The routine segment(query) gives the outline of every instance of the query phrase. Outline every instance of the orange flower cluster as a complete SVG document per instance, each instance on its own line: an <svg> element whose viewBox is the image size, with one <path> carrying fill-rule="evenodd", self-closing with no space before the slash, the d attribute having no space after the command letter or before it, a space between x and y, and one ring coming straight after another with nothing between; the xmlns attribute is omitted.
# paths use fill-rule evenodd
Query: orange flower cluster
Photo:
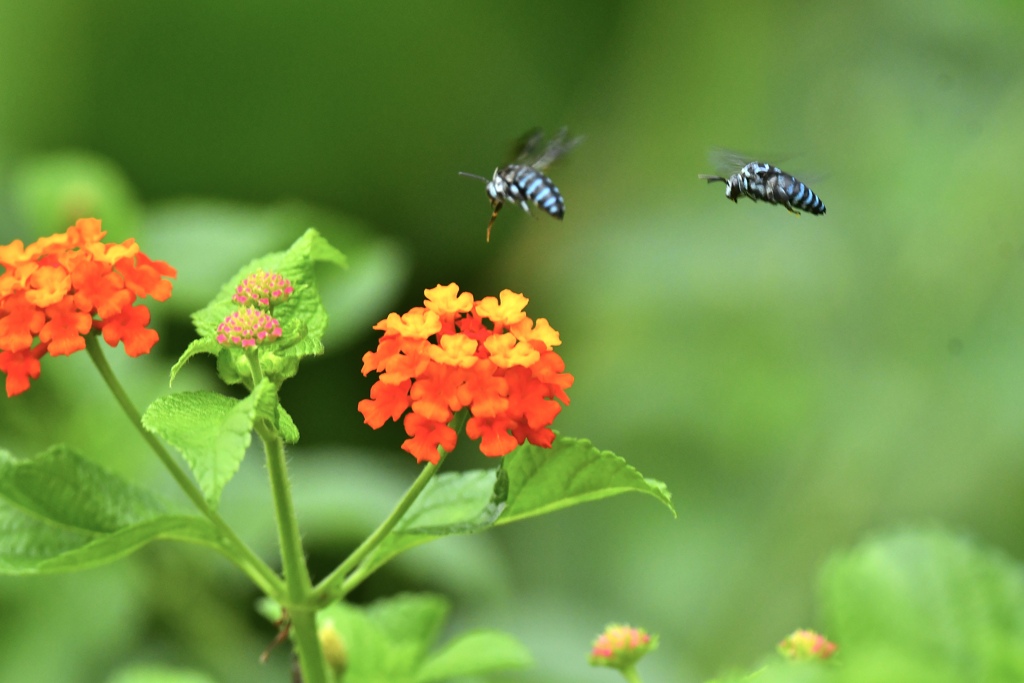
<svg viewBox="0 0 1024 683"><path fill-rule="evenodd" d="M409 438L401 446L419 461L439 462L438 445L451 452L458 437L449 424L456 412L468 407L471 415L465 426L470 439L480 439L480 450L486 456L503 456L527 440L536 445L550 447L555 435L549 427L562 407L554 398L569 404L565 391L575 379L564 371L564 362L552 348L560 344L559 334L542 317L534 323L523 311L529 299L505 289L499 296L475 301L472 295L452 284L425 290L425 304L400 316L394 312L373 327L384 332L375 351L364 354L362 374L380 373L367 398L357 404L367 424L376 430L390 418L396 421L409 409L403 423Z"/></svg>
<svg viewBox="0 0 1024 683"><path fill-rule="evenodd" d="M121 342L129 356L135 357L148 352L159 338L157 332L145 327L151 321L147 306L134 304L137 297L151 296L160 302L171 296L172 284L162 278L176 276L176 270L163 262L149 260L132 238L120 244L105 244L100 241L105 235L99 219L80 219L65 232L42 238L26 247L19 239L0 248L0 370L6 374L6 392L9 397L28 390L30 379L38 379L40 372L40 358L47 352L52 356L67 355L85 348L85 335L96 328L111 347Z"/></svg>

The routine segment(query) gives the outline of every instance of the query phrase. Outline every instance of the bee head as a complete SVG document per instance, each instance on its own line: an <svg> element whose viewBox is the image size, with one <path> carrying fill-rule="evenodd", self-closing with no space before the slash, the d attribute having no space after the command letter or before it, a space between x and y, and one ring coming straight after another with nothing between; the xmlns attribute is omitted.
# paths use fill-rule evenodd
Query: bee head
<svg viewBox="0 0 1024 683"><path fill-rule="evenodd" d="M508 192L508 182L500 172L500 169L495 169L492 179L486 183L486 190L493 203L502 201L502 198L506 196Z"/></svg>
<svg viewBox="0 0 1024 683"><path fill-rule="evenodd" d="M725 193L727 198L736 202L742 194L740 183L740 179L737 174L726 180L726 189Z"/></svg>

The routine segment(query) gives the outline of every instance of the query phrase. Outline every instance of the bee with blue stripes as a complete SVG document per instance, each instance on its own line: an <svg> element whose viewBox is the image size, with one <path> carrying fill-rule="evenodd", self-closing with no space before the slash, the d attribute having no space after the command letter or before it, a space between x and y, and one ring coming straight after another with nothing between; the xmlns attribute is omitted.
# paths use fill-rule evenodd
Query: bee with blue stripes
<svg viewBox="0 0 1024 683"><path fill-rule="evenodd" d="M820 198L802 182L793 176L770 164L754 161L744 165L740 170L728 177L703 174L699 174L698 178L713 182L722 182L726 184L726 197L737 203L739 197L745 196L755 201L762 200L772 204L782 205L793 214L800 215L798 208L816 215L826 214L826 207Z"/></svg>
<svg viewBox="0 0 1024 683"><path fill-rule="evenodd" d="M566 139L567 129L563 128L545 145L543 151L531 161L528 161L538 148L544 134L538 129L527 135L519 146L519 153L515 163L495 169L491 179L460 171L460 175L478 179L486 183L486 191L493 209L487 228L486 238L489 243L492 226L500 210L505 203L518 204L525 212L530 213L529 203L531 202L554 218L562 220L565 210L564 200L558 188L548 176L542 173L547 167L577 144L582 138Z"/></svg>

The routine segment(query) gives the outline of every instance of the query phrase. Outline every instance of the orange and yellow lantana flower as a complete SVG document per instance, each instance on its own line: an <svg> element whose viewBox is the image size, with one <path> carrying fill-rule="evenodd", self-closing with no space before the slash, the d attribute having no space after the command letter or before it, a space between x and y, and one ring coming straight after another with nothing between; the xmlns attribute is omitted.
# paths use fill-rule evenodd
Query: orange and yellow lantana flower
<svg viewBox="0 0 1024 683"><path fill-rule="evenodd" d="M449 424L456 412L468 407L470 413L465 432L472 439L480 439L480 451L487 456L504 456L525 441L548 448L555 438L550 426L562 407L556 400L569 404L565 390L573 384L573 376L564 372L564 362L553 349L561 343L557 332L542 318L534 322L523 311L529 299L506 289L498 296L475 301L472 295L452 284L425 290L425 304L400 315L393 313L373 327L383 332L376 350L364 354L362 373L378 372L379 378L370 390L370 397L357 405L367 424L377 430L389 419L397 421L404 415L403 425L409 437L401 446L419 461L439 462L438 446L451 452L458 437Z"/></svg>
<svg viewBox="0 0 1024 683"><path fill-rule="evenodd" d="M85 335L97 329L111 347L123 342L126 353L133 357L148 353L159 337L156 331L147 328L151 314L146 306L134 304L138 297L150 296L164 302L171 294L172 284L163 278L176 276L176 270L163 262L149 260L132 238L122 243L105 244L100 241L105 235L99 220L90 218L79 220L65 232L42 238L26 246L20 239L0 247L0 371L6 374L6 392L9 397L24 392L40 374L40 358L47 353L52 356L68 355L85 348Z"/></svg>

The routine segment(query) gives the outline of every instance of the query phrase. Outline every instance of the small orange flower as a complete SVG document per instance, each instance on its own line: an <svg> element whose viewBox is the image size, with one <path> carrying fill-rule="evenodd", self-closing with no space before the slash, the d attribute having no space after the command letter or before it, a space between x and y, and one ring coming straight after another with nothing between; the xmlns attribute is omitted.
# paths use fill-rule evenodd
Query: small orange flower
<svg viewBox="0 0 1024 683"><path fill-rule="evenodd" d="M557 332L542 318L535 323L524 313L528 298L505 289L499 296L476 301L454 283L425 290L425 304L402 315L393 313L373 327L383 333L376 350L364 353L362 373L376 372L380 375L369 396L357 405L366 423L376 430L389 419L397 421L404 415L403 424L409 437L401 446L419 461L439 462L438 446L451 452L458 437L449 424L456 413L468 407L470 414L465 433L472 439L480 439L480 451L491 458L505 455L526 441L549 448L555 436L549 426L569 399L565 391L573 382L573 376L564 372L563 360L551 349L561 343Z"/></svg>
<svg viewBox="0 0 1024 683"><path fill-rule="evenodd" d="M40 375L40 358L47 353L52 356L67 355L85 348L85 335L101 330L103 337L112 347L122 342L129 357L148 353L160 336L149 328L149 310L143 305L134 306L135 298L150 296L159 301L167 300L173 285L163 278L175 277L176 270L164 262L149 260L132 238L122 243L105 244L101 241L105 234L98 219L81 219L64 232L39 239L26 247L20 240L0 246L0 370L6 374L6 395L13 396L28 389L32 380Z"/></svg>

